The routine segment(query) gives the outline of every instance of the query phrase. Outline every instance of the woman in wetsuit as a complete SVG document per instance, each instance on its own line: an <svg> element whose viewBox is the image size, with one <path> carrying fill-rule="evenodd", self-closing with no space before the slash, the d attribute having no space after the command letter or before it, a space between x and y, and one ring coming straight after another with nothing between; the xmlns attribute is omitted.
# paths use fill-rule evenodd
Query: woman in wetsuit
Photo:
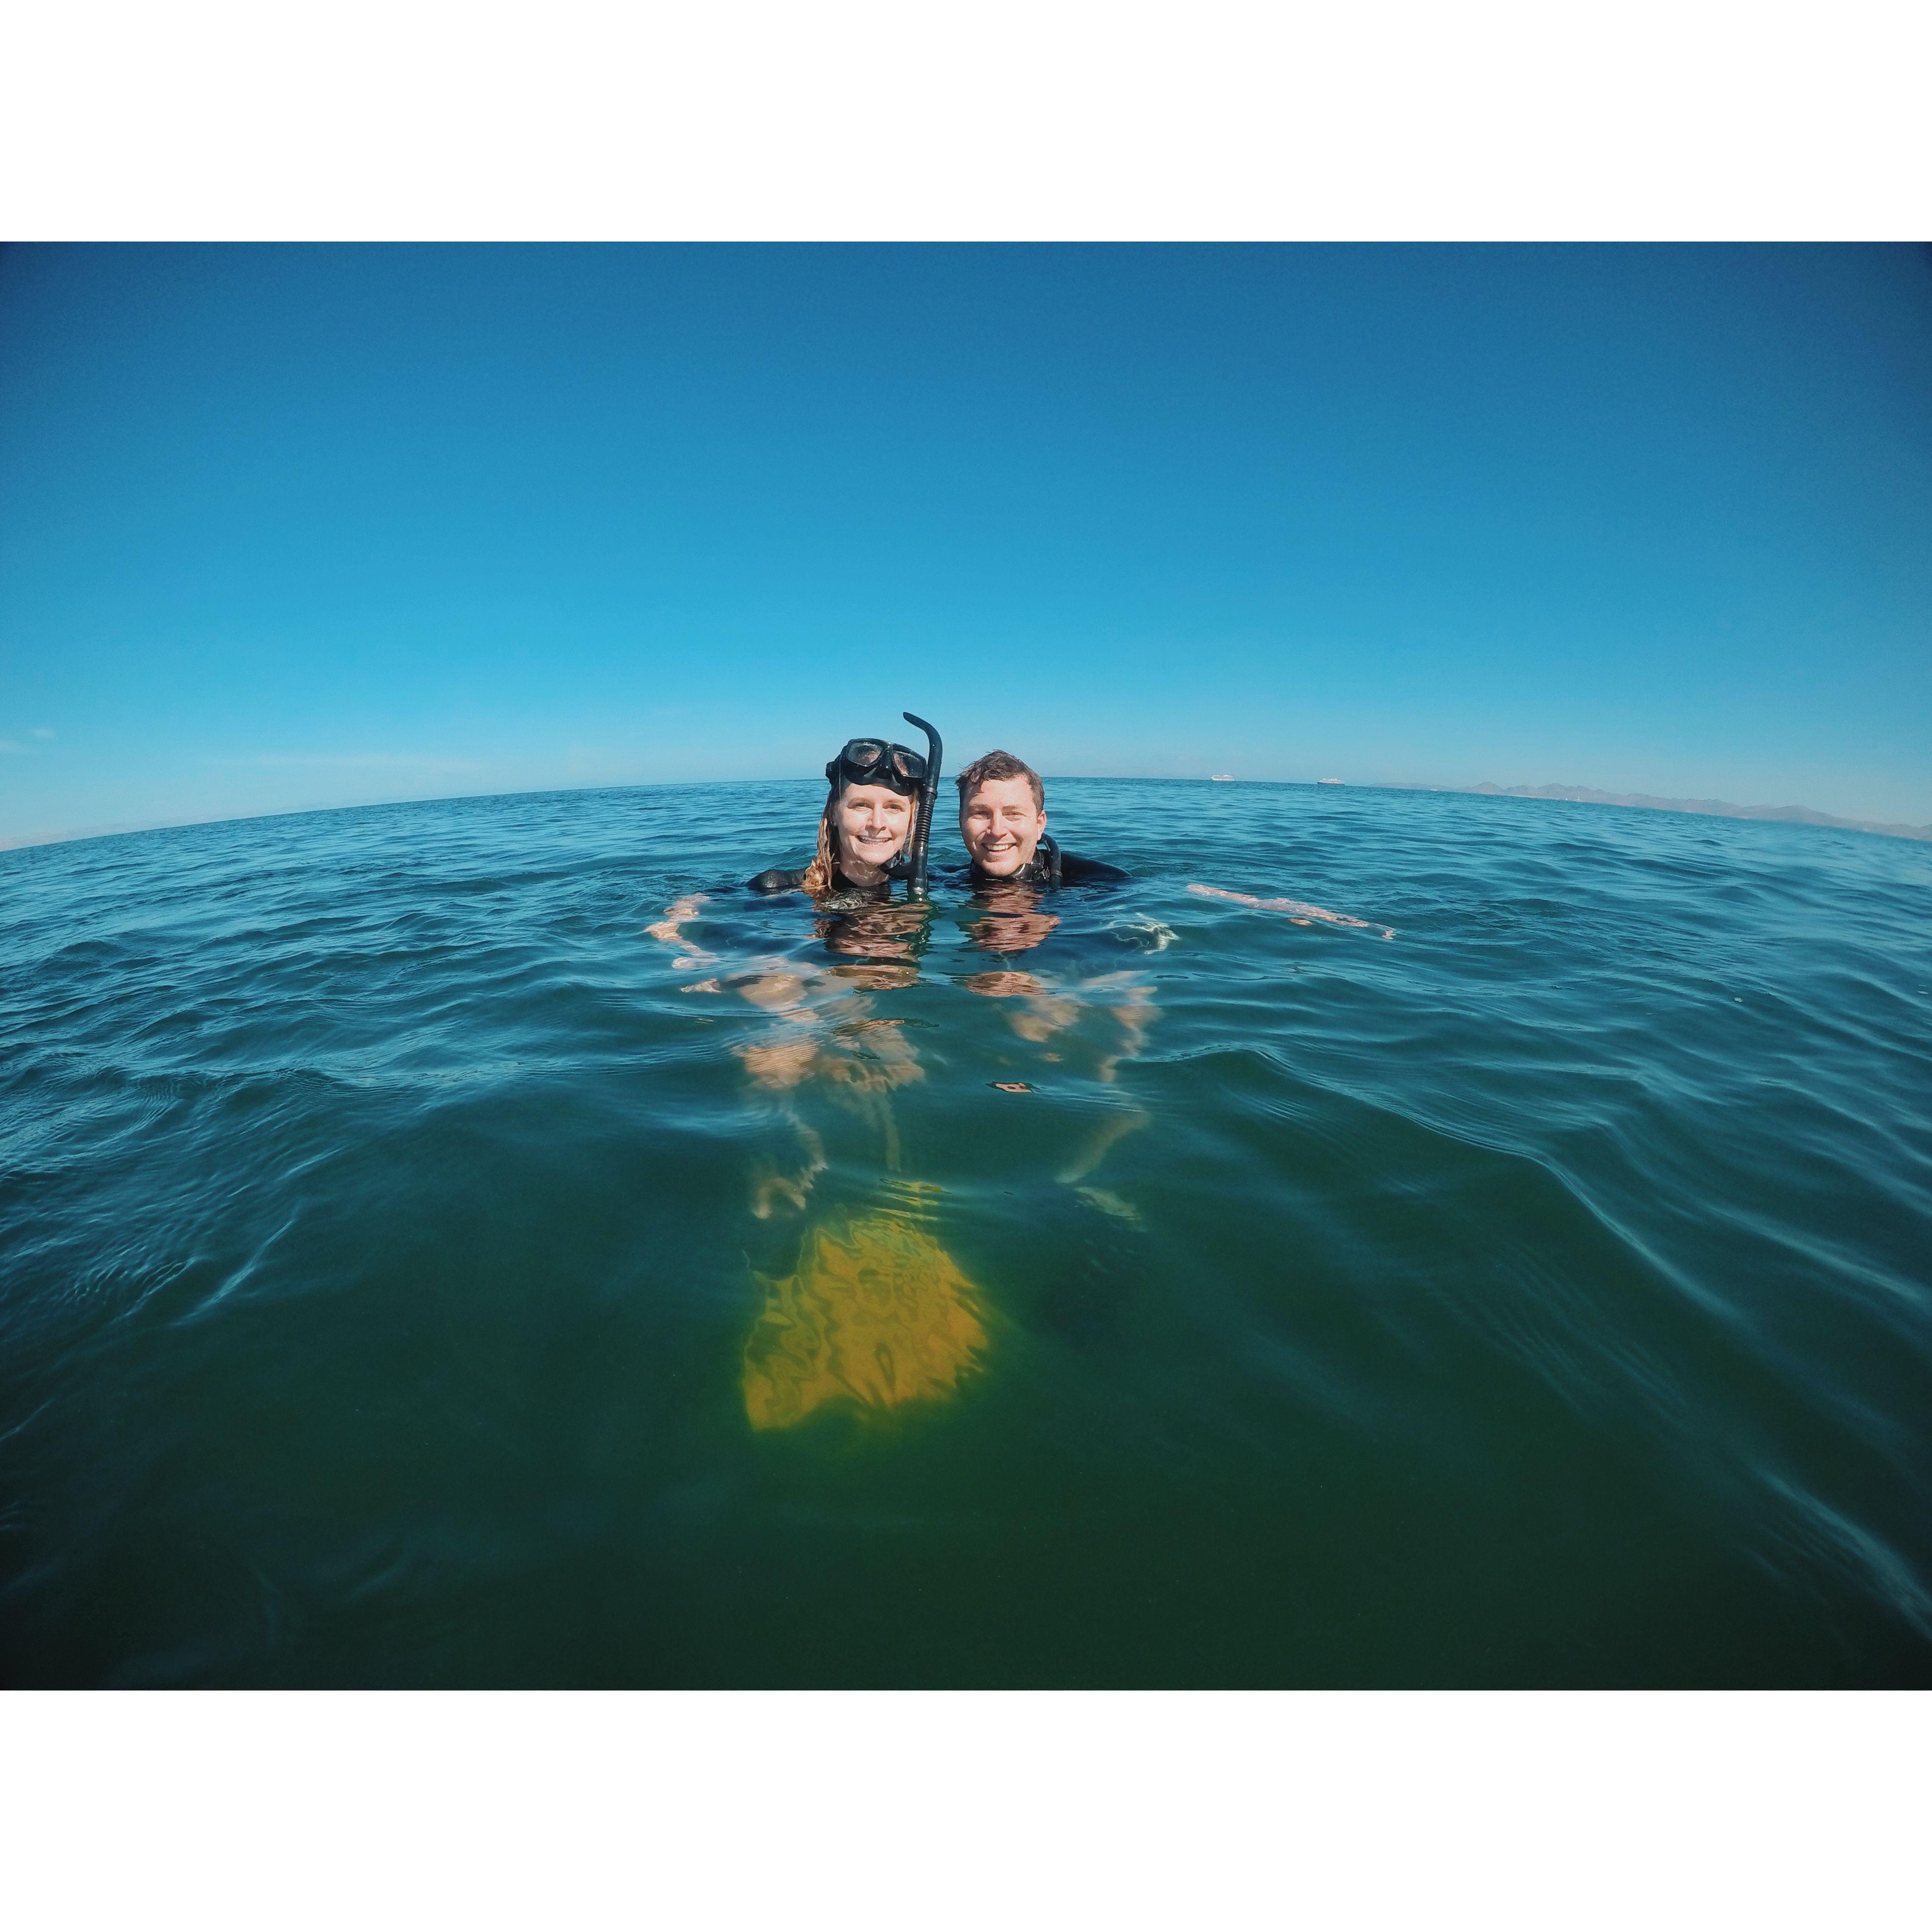
<svg viewBox="0 0 1932 1932"><path fill-rule="evenodd" d="M922 726L933 744L930 758L895 742L867 738L850 740L825 769L830 790L819 822L816 854L802 869L769 868L748 882L751 890L767 893L801 890L813 898L888 898L892 877L906 876L916 896L924 896L925 850L938 769L938 742L930 726Z"/></svg>

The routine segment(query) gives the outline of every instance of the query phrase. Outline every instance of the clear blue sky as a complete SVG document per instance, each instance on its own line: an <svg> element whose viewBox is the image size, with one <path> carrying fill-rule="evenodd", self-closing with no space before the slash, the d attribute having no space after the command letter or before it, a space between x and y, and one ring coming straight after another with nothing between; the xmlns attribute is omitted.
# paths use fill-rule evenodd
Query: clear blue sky
<svg viewBox="0 0 1932 1932"><path fill-rule="evenodd" d="M890 728L908 706L941 724L952 764L998 742L1053 772L1573 784L1932 822L1932 263L1915 248L9 248L0 260L0 839L382 799L602 783L814 773L845 735Z"/></svg>

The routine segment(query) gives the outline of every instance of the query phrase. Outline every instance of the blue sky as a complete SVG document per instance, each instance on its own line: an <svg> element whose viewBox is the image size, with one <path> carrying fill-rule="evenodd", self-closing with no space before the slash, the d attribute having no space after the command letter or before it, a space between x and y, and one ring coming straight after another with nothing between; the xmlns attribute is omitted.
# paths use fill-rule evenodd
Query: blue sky
<svg viewBox="0 0 1932 1932"><path fill-rule="evenodd" d="M376 800L584 784L812 774L844 736L890 728L908 706L941 724L952 765L998 742L1053 772L1576 784L1932 822L1932 262L1911 248L10 248L0 269L0 840Z"/></svg>

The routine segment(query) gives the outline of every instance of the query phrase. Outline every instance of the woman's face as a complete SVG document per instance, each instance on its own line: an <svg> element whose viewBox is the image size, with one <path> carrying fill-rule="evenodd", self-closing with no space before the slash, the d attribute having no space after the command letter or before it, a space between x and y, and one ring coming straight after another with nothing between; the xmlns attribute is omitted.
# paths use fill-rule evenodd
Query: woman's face
<svg viewBox="0 0 1932 1932"><path fill-rule="evenodd" d="M884 867L903 849L913 825L914 800L882 785L864 784L847 787L833 808L832 818L842 856L872 867Z"/></svg>

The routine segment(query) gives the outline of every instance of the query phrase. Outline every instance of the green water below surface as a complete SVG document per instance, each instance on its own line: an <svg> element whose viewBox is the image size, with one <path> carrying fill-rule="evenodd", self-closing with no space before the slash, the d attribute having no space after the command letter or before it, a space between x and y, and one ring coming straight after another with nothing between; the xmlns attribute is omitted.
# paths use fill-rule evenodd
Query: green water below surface
<svg viewBox="0 0 1932 1932"><path fill-rule="evenodd" d="M808 850L818 794L806 785L674 788L437 803L149 833L0 855L0 1671L11 1684L1927 1684L1932 1652L1932 848L1826 830L1542 802L1289 787L1062 782L1049 801L1066 845L1129 866L1134 883L1016 909L942 885L926 919L826 918L729 884ZM1346 927L1190 892L1201 883L1360 917Z"/></svg>

